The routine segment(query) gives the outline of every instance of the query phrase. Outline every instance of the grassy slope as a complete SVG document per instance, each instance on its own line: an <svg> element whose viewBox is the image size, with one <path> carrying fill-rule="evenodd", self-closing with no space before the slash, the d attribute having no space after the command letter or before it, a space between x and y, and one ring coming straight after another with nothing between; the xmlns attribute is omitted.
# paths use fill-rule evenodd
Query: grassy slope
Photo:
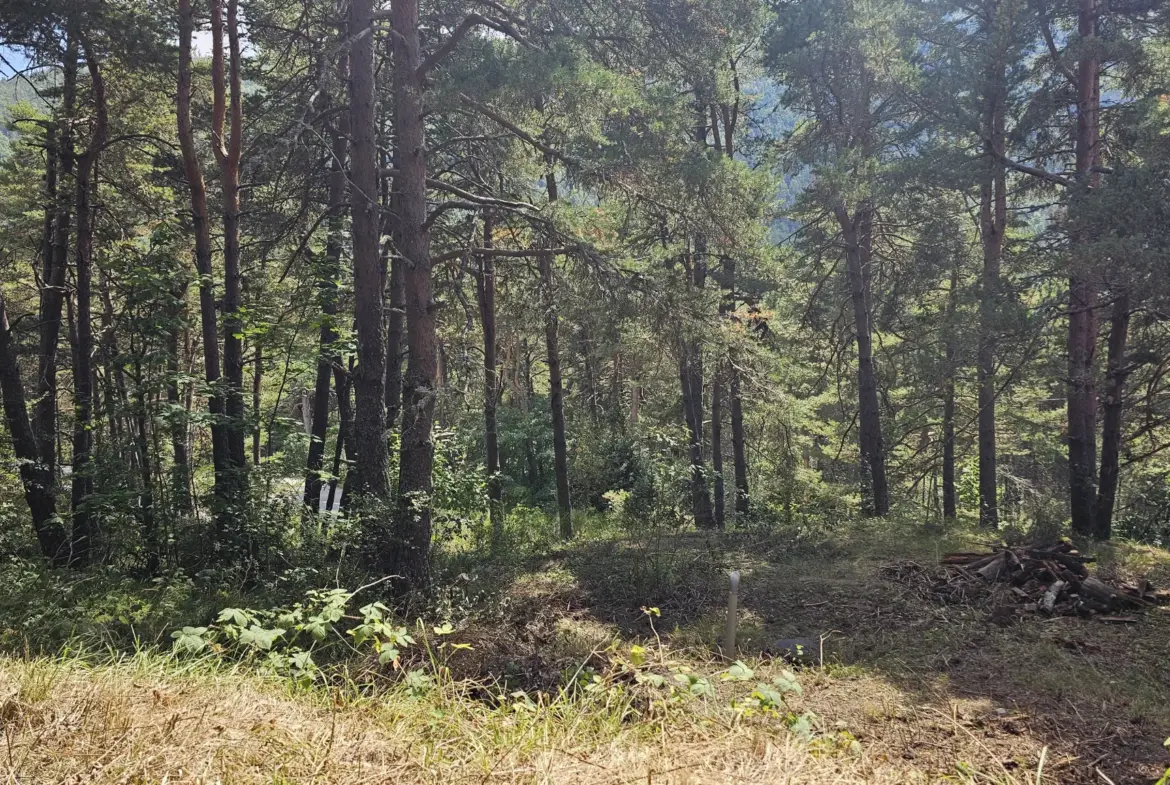
<svg viewBox="0 0 1170 785"><path fill-rule="evenodd" d="M475 648L452 659L451 679L420 693L393 681L372 696L348 687L295 693L279 682L205 661L182 663L152 654L110 659L0 659L0 714L6 735L0 770L17 782L283 782L728 783L737 782L843 783L1033 782L1043 753L1045 783L1150 783L1166 764L1159 742L1170 733L1170 679L1164 666L1170 634L1170 613L1152 611L1134 625L1112 626L1095 621L1027 619L1006 627L990 624L984 599L968 605L937 605L915 583L897 580L881 568L910 561L927 566L956 540L875 528L837 535L829 544L802 546L739 538L670 537L650 541L585 543L493 577L506 586L483 618L459 631ZM783 668L760 656L768 641L781 637L825 635L825 665L799 674L805 690L792 709L817 713L815 743L800 742L777 717L736 718L728 703L752 685L719 683L710 652L720 625L724 568L743 569L741 642L757 677L766 680ZM602 651L615 636L656 647L642 605L660 607L661 654L712 677L719 695L677 704L654 703L617 673L618 655ZM1103 555L1104 569L1167 569L1167 553L1126 550ZM584 665L596 671L609 689L558 695L557 686ZM507 695L516 690L552 695L533 704ZM861 754L848 751L844 730L861 741ZM490 676L502 679L488 688L477 686Z"/></svg>

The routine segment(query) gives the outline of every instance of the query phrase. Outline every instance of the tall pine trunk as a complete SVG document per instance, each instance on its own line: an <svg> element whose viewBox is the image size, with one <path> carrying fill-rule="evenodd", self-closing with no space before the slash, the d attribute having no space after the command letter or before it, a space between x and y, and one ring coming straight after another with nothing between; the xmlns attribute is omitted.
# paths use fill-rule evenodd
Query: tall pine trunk
<svg viewBox="0 0 1170 785"><path fill-rule="evenodd" d="M66 562L67 550L65 534L56 515L56 507L51 469L41 460L38 443L29 418L20 365L10 330L4 297L0 291L0 385L6 422L12 440L13 452L18 461L23 490L41 552L55 566L61 566Z"/></svg>
<svg viewBox="0 0 1170 785"><path fill-rule="evenodd" d="M432 435L437 388L436 306L433 299L426 185L427 167L424 111L424 80L420 70L421 54L418 0L392 0L391 9L393 36L396 137L394 160L398 174L397 190L398 252L402 259L408 357L405 377L397 510L391 565L393 573L400 576L402 588L419 589L429 582L429 560L432 530L432 506L434 445Z"/></svg>
<svg viewBox="0 0 1170 785"><path fill-rule="evenodd" d="M859 403L859 442L863 476L863 513L881 517L889 512L889 498L876 369L872 348L871 279L872 206L862 203L853 216L849 215L844 205L839 205L835 213L846 244L846 268L854 315L858 359Z"/></svg>
<svg viewBox="0 0 1170 785"><path fill-rule="evenodd" d="M344 219L346 190L347 130L343 113L338 120L339 126L333 134L331 146L326 247L324 255L318 260L317 289L321 320L311 428L311 438L308 451L303 501L305 508L315 513L321 508L322 474L329 422L330 388L334 369L341 367L341 358L335 346L338 337L336 321L338 312L338 283L341 273L341 260L344 238ZM338 70L343 79L348 69L347 58L341 56L338 63ZM343 443L340 431L337 444Z"/></svg>
<svg viewBox="0 0 1170 785"><path fill-rule="evenodd" d="M106 142L108 123L104 82L96 54L86 41L82 40L90 80L95 117L88 148L78 160L76 181L77 221L75 284L77 307L76 357L74 378L75 418L71 499L72 503L71 564L76 567L86 566L91 559L97 527L91 508L93 489L92 419L93 391L92 271L94 251L94 198L96 191L95 171L98 157Z"/></svg>
<svg viewBox="0 0 1170 785"><path fill-rule="evenodd" d="M148 575L155 575L159 570L161 558L161 545L155 513L154 495L154 482L150 444L150 415L147 404L145 388L146 381L139 352L135 354L133 344L130 351L134 354L134 382L133 405L134 439L138 462L140 484L138 512L145 550L145 569Z"/></svg>
<svg viewBox="0 0 1170 785"><path fill-rule="evenodd" d="M385 435L385 336L383 318L384 297L379 244L381 227L378 182L375 115L374 38L373 34L357 35L373 26L373 0L355 0L351 3L349 30L356 36L351 52L349 85L350 105L351 163L350 198L352 214L352 231L357 349L357 366L352 379L355 396L355 414L352 444L353 492L384 502L389 498L387 445Z"/></svg>
<svg viewBox="0 0 1170 785"><path fill-rule="evenodd" d="M559 349L559 320L554 260L552 253L541 253L537 258L542 287L546 344L553 432L554 458L554 471L560 532L562 538L568 540L573 536L570 488L568 474L567 439L564 409L564 396ZM555 173L550 170L546 175L546 185L549 202L554 203L560 198Z"/></svg>
<svg viewBox="0 0 1170 785"><path fill-rule="evenodd" d="M1070 506L1073 530L1080 534L1093 535L1097 533L1094 521L1094 510L1096 503L1096 417L1095 360L1098 326L1096 281L1079 260L1074 260L1069 289L1068 360L1068 400L1067 404ZM1084 190L1094 189L1099 183L1099 175L1093 171L1100 163L1100 65L1095 45L1098 8L1097 0L1079 0L1078 30L1082 43L1077 73L1078 105L1075 147L1077 186ZM1088 236L1074 227L1072 239L1074 250L1090 241Z"/></svg>
<svg viewBox="0 0 1170 785"><path fill-rule="evenodd" d="M242 91L238 18L238 0L227 0L226 28L228 43L228 59L225 73L223 33L224 27L222 0L213 0L211 4L213 108L212 143L220 169L223 235L224 287L222 306L224 317L223 357L225 430L230 468L231 503L238 515L245 500L248 465L246 448L247 422L243 388L244 365L243 340L244 327L241 312L240 197L240 163L242 148ZM225 112L228 126L226 139L224 135Z"/></svg>
<svg viewBox="0 0 1170 785"><path fill-rule="evenodd" d="M1100 478L1094 516L1094 536L1101 541L1111 538L1113 517L1119 481L1120 457L1123 445L1123 420L1126 380L1128 373L1126 351L1132 307L1128 289L1122 288L1116 297L1111 310L1102 434Z"/></svg>
<svg viewBox="0 0 1170 785"><path fill-rule="evenodd" d="M958 266L952 269L946 309L946 320L944 342L944 375L942 387L944 408L943 416L942 494L943 518L952 519L957 516L957 500L955 454L956 439L955 426L955 378L957 373L956 322L956 303L958 284Z"/></svg>
<svg viewBox="0 0 1170 785"><path fill-rule="evenodd" d="M43 260L43 287L40 306L39 360L32 427L36 435L40 460L46 467L50 493L55 495L58 471L57 427L58 413L57 362L69 254L73 204L73 197L70 185L75 164L73 127L76 108L76 86L79 58L77 32L70 28L62 69L61 126L57 136L58 144L57 157L59 172L55 168L47 173L47 193L53 201L54 215L51 244Z"/></svg>
<svg viewBox="0 0 1170 785"><path fill-rule="evenodd" d="M734 507L736 518L745 518L749 510L749 492L747 474L746 436L744 424L740 372L736 364L733 350L729 348L727 360L728 390L732 435L732 449L735 490ZM732 62L732 82L736 92L736 99L733 104L721 104L719 113L712 116L712 125L716 127L721 116L723 127L723 153L729 159L734 159L736 134L740 108L740 84L736 65ZM732 312L737 308L736 291L736 261L726 254L722 259L722 284L725 290L725 295L720 309L722 313Z"/></svg>
<svg viewBox="0 0 1170 785"><path fill-rule="evenodd" d="M996 346L999 328L1000 272L1006 226L1006 180L1004 158L1006 147L1005 119L1006 65L997 52L992 52L993 63L988 68L984 123L986 172L981 187L980 229L983 257L980 302L980 318L978 352L978 441L980 525L994 529L999 523L996 429Z"/></svg>
<svg viewBox="0 0 1170 785"><path fill-rule="evenodd" d="M189 462L187 415L183 407L180 388L180 365L181 337L184 330L185 306L187 282L183 280L176 284L173 294L173 305L167 337L167 397L172 449L171 487L172 505L177 513L189 513L192 509L190 469Z"/></svg>
<svg viewBox="0 0 1170 785"><path fill-rule="evenodd" d="M205 380L209 388L208 401L214 470L217 534L222 544L226 544L234 523L231 509L233 498L230 488L232 472L224 422L224 401L222 392L216 298L206 188L195 142L190 110L192 77L191 52L194 21L190 0L179 0L179 30L180 34L177 103L177 127L185 174L191 199L196 271L199 277L200 318Z"/></svg>
<svg viewBox="0 0 1170 785"><path fill-rule="evenodd" d="M741 378L732 358L730 364L730 381L729 390L735 486L735 509L737 518L742 520L748 515L750 502L748 480L748 468L746 452L746 438L742 405Z"/></svg>
<svg viewBox="0 0 1170 785"><path fill-rule="evenodd" d="M704 393L702 347L699 341L684 334L680 339L680 380L682 391L684 413L690 441L692 513L696 527L704 530L716 527L714 507L707 481L704 444ZM706 243L696 236L689 271L688 286L701 291L706 286Z"/></svg>
<svg viewBox="0 0 1170 785"><path fill-rule="evenodd" d="M484 368L484 404L485 469L488 479L489 514L493 547L500 545L503 529L502 494L497 422L497 409L500 393L498 373L495 298L496 285L494 259L490 253L482 253L479 257L476 282L483 336ZM483 250L490 252L494 245L492 216L489 212L484 216L483 239Z"/></svg>
<svg viewBox="0 0 1170 785"><path fill-rule="evenodd" d="M722 367L716 367L712 387L712 400L711 407L712 467L714 475L714 518L717 529L725 528L725 485L723 459L723 402L724 392Z"/></svg>

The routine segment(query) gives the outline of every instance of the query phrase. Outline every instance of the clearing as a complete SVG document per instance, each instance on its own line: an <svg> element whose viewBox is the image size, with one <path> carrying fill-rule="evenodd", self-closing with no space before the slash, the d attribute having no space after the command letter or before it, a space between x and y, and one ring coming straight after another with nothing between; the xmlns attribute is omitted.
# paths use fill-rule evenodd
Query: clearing
<svg viewBox="0 0 1170 785"><path fill-rule="evenodd" d="M745 535L684 535L584 542L507 570L462 576L448 600L494 587L489 611L462 625L451 639L473 647L442 655L450 668L428 684L384 674L385 689L360 689L352 682L305 689L211 657L186 660L150 653L48 659L13 655L0 659L0 715L5 733L0 768L10 783L659 783L1038 783L1150 785L1170 763L1161 742L1170 734L1170 611L1152 608L1128 624L1030 614L1016 618L996 611L997 596L945 603L932 596L913 565L932 572L942 552L980 544L968 536L929 534L877 524L834 534L831 542L799 545ZM813 665L796 671L804 694L790 694L777 713L735 711L758 683L769 683L788 667L767 655L770 641L798 637L824 641ZM722 628L727 569L741 569L739 651L751 672L729 681L711 653ZM1147 574L1159 586L1170 578L1170 553L1118 545L1097 553L1104 574ZM710 693L669 700L666 691L636 675L690 673Z"/></svg>

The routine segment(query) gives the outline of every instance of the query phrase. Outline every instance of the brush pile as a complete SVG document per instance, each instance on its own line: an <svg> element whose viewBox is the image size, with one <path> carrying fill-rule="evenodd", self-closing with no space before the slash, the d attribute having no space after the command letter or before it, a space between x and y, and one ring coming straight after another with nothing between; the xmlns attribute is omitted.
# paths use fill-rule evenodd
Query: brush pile
<svg viewBox="0 0 1170 785"><path fill-rule="evenodd" d="M951 553L943 556L944 574L934 589L936 594L966 595L974 584L993 584L1007 589L999 598L1001 602L1005 599L1025 613L1036 612L1054 616L1099 616L1106 621L1130 621L1128 617L1115 616L1118 612L1170 603L1170 591L1154 589L1145 578L1134 582L1108 582L1090 574L1086 565L1093 562L1093 558L1080 554L1070 543L1062 542L1051 546L1002 548L991 553Z"/></svg>

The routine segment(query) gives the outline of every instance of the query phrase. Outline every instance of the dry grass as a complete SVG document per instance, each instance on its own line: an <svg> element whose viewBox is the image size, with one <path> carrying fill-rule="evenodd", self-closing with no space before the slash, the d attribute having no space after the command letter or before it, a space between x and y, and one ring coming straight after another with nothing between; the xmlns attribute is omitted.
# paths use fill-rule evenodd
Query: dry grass
<svg viewBox="0 0 1170 785"><path fill-rule="evenodd" d="M683 537L647 543L599 543L567 551L515 578L502 617L459 633L476 647L452 660L453 678L420 693L391 682L375 692L346 687L295 692L283 682L206 660L184 663L159 654L95 660L0 658L1 783L217 783L590 783L791 783L1000 783L1004 785L1149 785L1166 766L1159 742L1170 733L1170 683L1164 664L1170 651L1170 613L1152 612L1128 627L1081 621L1029 619L1005 628L989 624L986 606L937 605L907 584L882 578L881 566L903 559L927 564L956 543L934 536L903 536L877 530L836 537L833 545L794 552L764 541ZM826 635L824 666L800 672L804 693L791 708L819 715L812 744L793 736L780 717L737 718L729 703L752 689L750 684L719 684L720 665L709 658L720 623L721 570L743 568L743 652L763 682L783 669L762 654L770 639ZM640 605L659 604L663 653L711 677L718 694L677 704L654 703L615 673L613 658L598 652L616 638L654 642ZM1164 569L1170 560L1165 552L1112 550L1110 569ZM556 688L584 665L595 667L610 688L591 692ZM535 703L508 695L525 688ZM852 736L861 741L861 752L847 749Z"/></svg>
<svg viewBox="0 0 1170 785"><path fill-rule="evenodd" d="M712 703L664 713L646 721L625 715L629 707L603 698L574 700L523 710L492 708L447 689L416 699L395 691L375 699L341 698L324 706L320 696L292 696L272 684L239 674L177 675L163 661L141 659L91 669L76 662L0 661L5 746L0 767L8 782L21 783L455 783L744 783L905 783L937 781L931 774L876 750L854 755L800 742L775 720L729 723L732 713L712 710ZM993 776L983 782L1017 782L1009 776ZM980 749L959 739L956 749ZM846 683L827 689L827 697Z"/></svg>

